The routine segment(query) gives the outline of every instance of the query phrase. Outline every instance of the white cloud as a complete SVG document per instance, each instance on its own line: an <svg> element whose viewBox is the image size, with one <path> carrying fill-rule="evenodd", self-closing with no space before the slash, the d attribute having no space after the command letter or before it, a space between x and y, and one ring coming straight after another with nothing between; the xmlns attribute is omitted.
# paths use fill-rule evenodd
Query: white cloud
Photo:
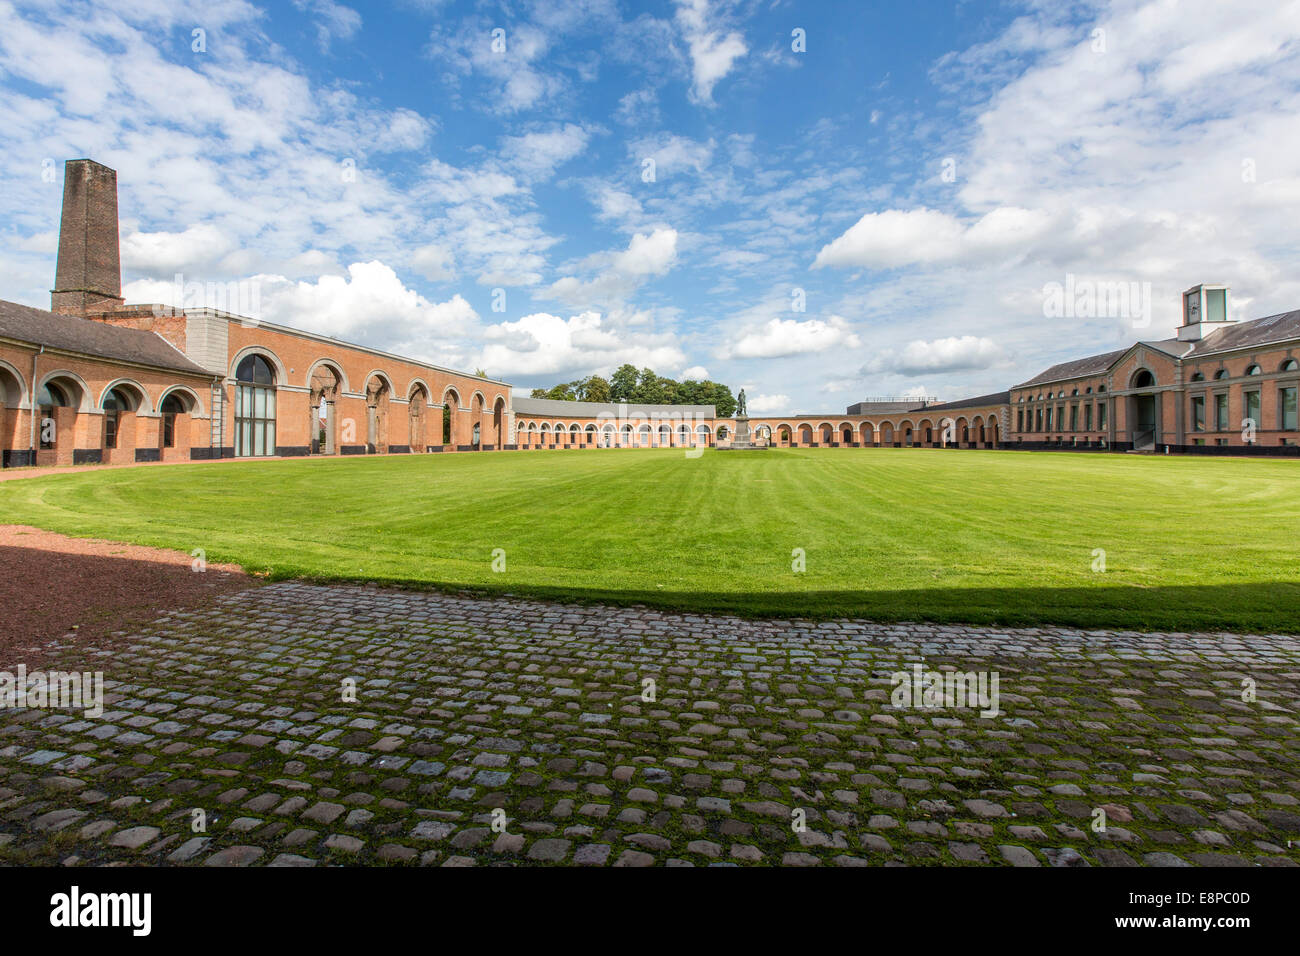
<svg viewBox="0 0 1300 956"><path fill-rule="evenodd" d="M442 281L455 277L454 256L450 249L442 244L427 244L414 250L411 256L410 265L418 274L432 281Z"/></svg>
<svg viewBox="0 0 1300 956"><path fill-rule="evenodd" d="M864 367L864 372L890 372L906 375L933 373L947 373L989 368L1003 361L1006 357L1000 346L989 338L969 335L931 340L913 340L896 353L884 349Z"/></svg>
<svg viewBox="0 0 1300 956"><path fill-rule="evenodd" d="M238 311L251 317L389 350L435 362L447 363L447 359L466 360L458 345L478 331L478 314L459 294L444 302L433 302L404 285L393 269L379 261L350 264L345 275L324 275L313 281L294 281L282 275L255 275L240 284L239 297L254 305ZM185 301L178 302L174 282L140 279L125 286L127 300L190 307L200 304L189 300L192 293L184 289ZM221 301L203 302L214 308L227 304Z"/></svg>
<svg viewBox="0 0 1300 956"><path fill-rule="evenodd" d="M124 267L156 275L163 275L175 271L210 270L237 247L235 241L213 225L201 222L180 232L132 232L121 239L121 258Z"/></svg>
<svg viewBox="0 0 1300 956"><path fill-rule="evenodd" d="M590 132L580 125L569 123L549 130L530 132L520 136L507 137L503 140L502 155L504 160L534 179L549 177L558 166L584 152L590 139Z"/></svg>
<svg viewBox="0 0 1300 956"><path fill-rule="evenodd" d="M1015 251L1024 252L1051 227L1054 217L1046 211L1009 207L998 208L967 225L952 215L923 207L915 210L893 210L866 214L843 234L824 247L817 256L812 267L840 266L890 269L906 265L981 261Z"/></svg>
<svg viewBox="0 0 1300 956"><path fill-rule="evenodd" d="M707 369L701 366L696 365L682 370L676 377L680 381L694 380L699 381L708 380L710 376Z"/></svg>
<svg viewBox="0 0 1300 956"><path fill-rule="evenodd" d="M299 10L310 14L316 22L319 48L323 51L328 51L332 40L350 38L361 28L362 22L361 16L354 10L332 0L293 0L294 6Z"/></svg>
<svg viewBox="0 0 1300 956"><path fill-rule="evenodd" d="M639 367L670 368L679 366L685 357L670 336L613 328L599 313L587 311L566 319L550 313L534 313L517 320L488 327L485 332L485 344L479 362L496 375L565 378L581 374L608 373L621 364L631 363Z"/></svg>
<svg viewBox="0 0 1300 956"><path fill-rule="evenodd" d="M775 358L825 352L837 348L857 348L862 344L845 319L833 314L828 320L810 319L805 321L772 318L760 327L745 332L732 344L725 346L722 352L723 357L752 358Z"/></svg>
<svg viewBox="0 0 1300 956"><path fill-rule="evenodd" d="M749 51L740 33L734 32L724 33L709 23L716 11L710 8L710 0L676 0L677 6L676 19L688 46L692 63L692 75L691 100L698 103L712 106L712 93L715 85L729 73L737 60Z"/></svg>
<svg viewBox="0 0 1300 956"><path fill-rule="evenodd" d="M777 394L758 394L751 396L747 394L747 410L752 414L787 414L791 406L790 396L782 393Z"/></svg>
<svg viewBox="0 0 1300 956"><path fill-rule="evenodd" d="M591 256L583 265L600 270L594 278L585 282L572 275L560 278L548 288L547 294L551 297L576 307L584 307L597 303L617 303L622 301L650 278L666 274L677 261L678 232L670 228L657 228L650 234L636 233L625 250Z"/></svg>

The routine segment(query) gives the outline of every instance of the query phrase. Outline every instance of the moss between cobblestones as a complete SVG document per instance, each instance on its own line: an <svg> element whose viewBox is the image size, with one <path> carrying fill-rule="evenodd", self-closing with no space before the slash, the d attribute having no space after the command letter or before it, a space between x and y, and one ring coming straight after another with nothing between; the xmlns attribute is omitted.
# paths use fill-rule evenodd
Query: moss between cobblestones
<svg viewBox="0 0 1300 956"><path fill-rule="evenodd" d="M979 865L954 858L949 842L978 844L994 865L1005 865L997 846L1022 845L1044 864L1043 849L1071 847L1096 866L1098 847L1114 846L1138 860L1153 850L1186 855L1209 851L1274 862L1290 859L1256 849L1253 835L1224 831L1229 847L1203 847L1191 836L1200 826L1144 817L1138 804L1191 806L1207 818L1224 807L1224 787L1210 781L1219 762L1252 773L1232 781L1230 790L1254 796L1249 814L1266 808L1264 791L1300 793L1295 707L1300 694L1300 652L1271 652L1280 667L1190 660L1089 660L1055 650L1041 658L927 652L926 666L991 669L1003 675L1004 717L990 723L967 712L895 711L865 692L889 688L886 674L918 652L883 639L801 638L748 651L745 640L579 637L560 631L528 644L522 629L548 635L544 624L518 624L488 640L477 624L444 610L453 627L407 619L400 638L381 637L361 612L354 612L356 629L315 640L307 627L267 630L268 621L311 620L320 608L292 590L257 594L249 628L207 628L194 613L152 629L167 640L145 635L118 658L111 712L129 701L136 715L180 689L179 711L193 695L218 698L199 710L262 723L273 706L317 713L310 723L371 718L371 744L393 724L434 731L425 757L446 764L443 774L424 780L401 768L387 772L372 765L355 767L243 744L213 742L209 734L230 725L187 719L188 730L171 738L190 749L165 757L162 742L141 744L83 738L42 716L0 715L0 749L15 744L85 752L129 771L119 776L68 772L107 796L92 807L41 782L54 771L0 756L0 788L19 790L18 805L0 799L0 831L19 834L0 854L8 862L56 862L73 853L87 863L154 861L189 839L189 808L207 809L211 843L192 865L225 847L252 844L265 848L264 864L283 851L343 865L384 863L376 855L386 842L494 865L548 865L526 858L527 847L540 838L570 839L572 851L586 842L611 844L610 864L629 848L631 834L653 832L672 846L651 855L711 861L685 848L696 838L720 844L726 863L735 844L754 846L770 866L796 851L827 863L842 855L920 865ZM556 823L555 832L534 834L518 857L493 853L492 839L467 850L410 838L420 808L460 811L455 831L487 825L474 818L501 804L515 834L526 821ZM331 825L242 807L261 792L296 793L270 783L282 779L308 784L306 809L323 799L346 807ZM485 752L505 752L512 777L460 804L448 800L448 772ZM78 837L79 828L100 818L160 828L173 842L153 856ZM1132 810L1135 842L1104 841L1064 810L1071 799L1089 805L1116 802ZM762 800L809 810L809 830L845 833L848 848L801 847L785 821L745 808ZM1042 805L1043 814L979 820L993 829L990 837L961 836L953 824L978 819L961 802L983 796L1008 808L1023 800ZM86 808L88 815L56 834L29 833L11 811ZM857 840L875 811L897 818L888 853L864 849ZM1290 709L1269 711L1236 702L1238 669L1256 678L1260 700ZM364 703L345 706L327 691L343 673L359 677ZM346 796L356 791L372 794L370 822L348 827ZM1167 766L1169 778L1144 795L1132 776L1145 764ZM667 761L697 752L703 760L735 760L736 768L686 770ZM620 718L663 711L680 727L622 727ZM350 834L366 842L358 854L330 852L323 845L330 834ZM590 778L549 764L554 758L598 761L605 769ZM509 715L493 695L549 701L527 714ZM1230 745L1196 746L1192 737L1225 737L1233 725L1250 732ZM903 808L874 807L872 789L903 793ZM730 800L730 813L697 810L694 800L705 795ZM943 837L911 833L905 824L929 820L949 828ZM796 665L790 651L802 649L841 664ZM641 675L659 680L658 701L639 702ZM1036 796L997 795L1016 786L1018 773L1031 777ZM299 826L318 832L306 845L289 847L283 839ZM1047 839L1029 842L1009 831L1016 825L1041 826ZM1086 795L1070 799L1046 790L1057 782L1074 782ZM611 806L603 822L576 812L587 801ZM880 779L879 785L853 784L840 762ZM265 821L248 833L232 832L228 824L244 815ZM523 758L536 759L537 786L520 784ZM643 785L660 794L654 804L635 803L628 794ZM849 662L840 646L872 651L873 662ZM645 767L666 769L672 783L646 784ZM1061 760L1081 760L1076 777L1054 776ZM906 777L925 777L932 786L912 793L898 783ZM647 811L644 824L616 820L629 806ZM482 743L496 736L520 741L514 753ZM121 795L152 799L113 811L107 805ZM409 758L421 737L408 733L395 754ZM858 793L857 806L835 804L834 788ZM1188 800L1179 789L1206 789L1211 806ZM1167 846L1149 836L1154 830L1180 835L1184 842ZM573 815L556 821L555 802L573 798ZM236 787L249 792L230 805L217 802L218 795ZM713 778L698 790L684 786L688 771ZM581 724L578 714L612 713L607 724ZM753 826L750 834L721 835L723 822ZM1268 840L1284 847L1286 830L1263 824ZM923 800L946 800L954 812L926 812ZM693 723L723 726L722 734L689 733ZM741 795L721 790L727 777L746 781ZM1058 822L1076 825L1083 834L1072 838L1053 829ZM830 823L830 810L854 814L853 824ZM1127 710L1115 702L1120 695L1137 698L1142 710ZM593 826L591 837L562 833L575 824ZM688 813L705 818L704 833L686 826ZM614 779L619 765L638 768L631 780ZM185 778L200 784L189 792L168 795ZM764 672L742 670L747 657L762 659ZM409 802L405 809L378 806L385 796ZM983 771L973 779L951 773L959 765ZM363 613L403 617L380 603ZM609 787L607 796L588 796L588 782ZM909 856L907 847L930 847L931 858ZM272 821L287 824L275 835L258 835ZM868 720L872 714L894 716L897 727ZM800 797L796 790L825 793L821 803ZM934 718L956 716L962 726L935 725ZM836 711L855 711L857 723L836 720ZM155 772L171 776L149 785L140 778ZM1108 733L1082 726L1091 719L1107 724ZM430 600L414 596L402 607L419 608ZM1007 724L1015 716L1030 718L1034 727ZM243 763L224 760L232 752L250 754ZM402 778L406 784L390 792L382 783ZM1115 786L1120 794L1098 795L1097 786ZM666 807L674 795L685 799L681 810ZM1184 692L1204 689L1216 696L1199 699ZM1110 784L1102 764L1119 765ZM771 774L797 770L792 781ZM1044 635L1043 651L1059 647Z"/></svg>

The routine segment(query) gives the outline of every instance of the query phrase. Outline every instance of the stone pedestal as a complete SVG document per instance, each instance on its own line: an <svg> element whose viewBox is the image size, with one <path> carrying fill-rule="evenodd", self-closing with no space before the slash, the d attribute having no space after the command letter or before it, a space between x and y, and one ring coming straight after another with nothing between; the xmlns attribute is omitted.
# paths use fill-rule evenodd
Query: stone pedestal
<svg viewBox="0 0 1300 956"><path fill-rule="evenodd" d="M736 418L734 434L729 445L720 447L735 449L762 449L768 447L764 444L754 444L747 415L741 415Z"/></svg>

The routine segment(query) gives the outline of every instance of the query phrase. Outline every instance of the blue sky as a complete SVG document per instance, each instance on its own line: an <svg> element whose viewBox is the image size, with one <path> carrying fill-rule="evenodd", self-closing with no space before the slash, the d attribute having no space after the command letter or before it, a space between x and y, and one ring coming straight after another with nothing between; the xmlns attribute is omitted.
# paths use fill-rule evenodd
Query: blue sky
<svg viewBox="0 0 1300 956"><path fill-rule="evenodd" d="M1168 335L1177 321L1178 293L1195 282L1228 281L1243 319L1300 307L1300 3L1145 0L866 3L723 0L356 3L128 0L102 5L0 0L1 297L45 307L52 280L63 160L87 155L118 169L127 299L176 303L176 283L239 284L256 316L493 375L529 389L632 363L678 377L705 375L747 389L754 412L830 411L867 396L921 394L953 398L1000 390L1058 360ZM1064 283L1133 288L1134 300L1118 313L1062 317L1045 308L1046 287Z"/></svg>

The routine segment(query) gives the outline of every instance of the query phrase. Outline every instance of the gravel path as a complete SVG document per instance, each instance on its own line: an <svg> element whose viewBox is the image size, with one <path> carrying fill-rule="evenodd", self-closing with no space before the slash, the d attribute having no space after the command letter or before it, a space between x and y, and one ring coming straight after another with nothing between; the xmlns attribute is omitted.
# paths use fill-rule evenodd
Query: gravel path
<svg viewBox="0 0 1300 956"><path fill-rule="evenodd" d="M38 664L52 641L73 635L78 641L96 641L101 644L115 632L157 619L162 613L203 605L215 597L252 587L258 582L233 565L208 565L202 574L191 569L195 559L190 554L93 539L74 538L26 526L0 524L0 665Z"/></svg>

